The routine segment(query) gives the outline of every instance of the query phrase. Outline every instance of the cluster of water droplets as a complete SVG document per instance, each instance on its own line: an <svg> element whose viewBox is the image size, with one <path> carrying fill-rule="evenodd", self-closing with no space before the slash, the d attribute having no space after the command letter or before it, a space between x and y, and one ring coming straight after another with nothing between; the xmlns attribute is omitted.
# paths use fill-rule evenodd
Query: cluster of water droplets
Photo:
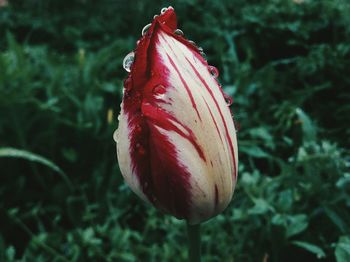
<svg viewBox="0 0 350 262"><path fill-rule="evenodd" d="M132 71L131 70L132 65L134 61L135 55L135 53L133 52L131 52L127 54L123 60L123 68L128 72ZM145 25L142 30L141 33L142 36L146 35L146 34L151 26L151 23L150 23L146 25ZM165 7L161 9L161 14L164 14L169 8L173 8L170 6L167 8ZM180 33L184 33L180 30L176 32L179 34ZM155 19L158 15L155 15L153 18ZM139 42L140 41L137 41L137 45Z"/></svg>
<svg viewBox="0 0 350 262"><path fill-rule="evenodd" d="M128 73L129 71L130 73L133 62L134 62L135 54L134 52L129 52L123 60L123 67ZM190 43L197 48L202 57L206 60L206 55L204 52L202 47L198 47L194 41L189 40L189 44ZM151 23L150 23L146 25L145 25L142 30L141 33L142 36L146 35L146 34L151 26ZM184 36L184 34L182 30L180 29L176 29L173 33L180 36ZM160 14L164 14L168 9L173 9L172 5L168 7L166 7L162 8ZM154 18L155 19L158 15L154 15L153 19ZM139 42L138 40L137 45Z"/></svg>
<svg viewBox="0 0 350 262"><path fill-rule="evenodd" d="M123 61L123 67L128 73L129 71L130 73L133 62L134 62L135 54L134 52L129 52L131 53L127 54ZM153 88L152 92L159 97L163 96L165 92L165 88L161 85L158 85ZM190 40L187 41L194 46L205 60L207 60L206 54L204 52L203 48L197 45L194 41ZM219 76L219 72L217 68L209 65L208 68L209 71L214 78L216 78ZM148 31L151 26L151 23L150 23L143 27L141 34L144 36L146 35ZM232 98L224 93L225 100L228 106L232 106ZM184 32L180 29L176 29L173 33L180 36L184 36ZM160 14L164 14L169 8L174 8L170 6L162 8ZM158 15L154 15L154 19L159 16Z"/></svg>
<svg viewBox="0 0 350 262"><path fill-rule="evenodd" d="M214 78L218 78L219 74L219 72L217 68L213 66L209 65L208 68L208 69L210 73ZM223 95L226 102L227 106L231 106L233 102L233 99L228 95L223 92ZM222 90L221 84L220 87Z"/></svg>

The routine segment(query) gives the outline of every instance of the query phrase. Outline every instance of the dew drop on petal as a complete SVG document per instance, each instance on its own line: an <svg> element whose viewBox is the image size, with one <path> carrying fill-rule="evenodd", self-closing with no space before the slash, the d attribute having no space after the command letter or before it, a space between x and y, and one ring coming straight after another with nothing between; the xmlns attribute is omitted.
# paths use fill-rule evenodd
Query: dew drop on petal
<svg viewBox="0 0 350 262"><path fill-rule="evenodd" d="M213 66L210 66L208 67L210 72L213 77L217 78L219 76L219 72L217 68Z"/></svg>
<svg viewBox="0 0 350 262"><path fill-rule="evenodd" d="M142 133L142 127L140 125L136 125L135 128L135 132L139 134L140 133Z"/></svg>
<svg viewBox="0 0 350 262"><path fill-rule="evenodd" d="M152 90L153 94L157 95L162 94L166 93L165 92L165 87L162 85L156 85Z"/></svg>
<svg viewBox="0 0 350 262"><path fill-rule="evenodd" d="M154 19L160 15L154 15L153 18Z"/></svg>
<svg viewBox="0 0 350 262"><path fill-rule="evenodd" d="M123 68L128 72L132 71L131 70L131 67L134 61L135 53L133 52L129 52L131 53L127 54L123 60Z"/></svg>
<svg viewBox="0 0 350 262"><path fill-rule="evenodd" d="M143 37L151 26L151 24L148 24L145 26L144 27L142 30L142 35Z"/></svg>
<svg viewBox="0 0 350 262"><path fill-rule="evenodd" d="M164 14L166 12L168 8L165 7L161 9L161 14Z"/></svg>
<svg viewBox="0 0 350 262"><path fill-rule="evenodd" d="M118 140L118 129L114 131L116 132L113 133L113 139L117 144ZM119 119L121 117L118 117L118 121Z"/></svg>
<svg viewBox="0 0 350 262"><path fill-rule="evenodd" d="M227 106L231 106L233 102L233 99L229 96L225 94L224 93L225 99Z"/></svg>
<svg viewBox="0 0 350 262"><path fill-rule="evenodd" d="M178 29L177 28L174 32L176 35L183 36L184 34L182 30Z"/></svg>
<svg viewBox="0 0 350 262"><path fill-rule="evenodd" d="M144 147L139 143L138 142L135 146L135 147L137 151L140 155L145 155L146 152Z"/></svg>
<svg viewBox="0 0 350 262"><path fill-rule="evenodd" d="M195 47L197 47L196 43L194 41L190 40L188 40L189 43Z"/></svg>
<svg viewBox="0 0 350 262"><path fill-rule="evenodd" d="M207 59L207 57L205 53L204 52L200 52L200 54L206 61Z"/></svg>

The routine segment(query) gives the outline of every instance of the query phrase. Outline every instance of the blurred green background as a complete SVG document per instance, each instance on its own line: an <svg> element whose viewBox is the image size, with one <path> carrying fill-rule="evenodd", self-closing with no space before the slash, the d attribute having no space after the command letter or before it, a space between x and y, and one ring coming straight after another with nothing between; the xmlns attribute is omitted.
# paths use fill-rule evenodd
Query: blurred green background
<svg viewBox="0 0 350 262"><path fill-rule="evenodd" d="M186 36L204 48L209 63L218 67L224 91L234 98L232 108L239 130L238 135L240 152L239 179L233 201L224 213L202 225L203 261L334 261L341 262L350 261L350 87L350 0L280 0L258 1L233 0L209 1L181 0L171 3L158 0L147 1L89 0L40 0L10 1L0 0L0 261L187 261L185 224L142 203L124 184L118 168L112 135L117 126L117 117L122 96L122 81L127 75L122 66L123 57L133 49L142 29L163 6L173 5L178 14L179 26Z"/></svg>

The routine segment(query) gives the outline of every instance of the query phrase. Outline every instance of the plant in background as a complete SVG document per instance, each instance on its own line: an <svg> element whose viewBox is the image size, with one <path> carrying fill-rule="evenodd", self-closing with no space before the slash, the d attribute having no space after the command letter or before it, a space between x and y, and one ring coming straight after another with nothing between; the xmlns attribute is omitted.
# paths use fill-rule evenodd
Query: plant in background
<svg viewBox="0 0 350 262"><path fill-rule="evenodd" d="M111 141L111 134L116 128L116 121L110 122L110 108L115 116L123 96L121 87L125 72L120 69L125 54L134 48L141 26L148 17L152 17L160 1L134 1L132 5L125 5L125 1L70 1L39 0L35 1L11 1L0 12L0 156L0 261L63 261L63 257L72 262L89 261L119 261L123 262L146 261L187 261L187 246L184 222L144 204L128 189L112 156L116 147ZM202 256L203 261L285 261L329 261L350 262L350 128L349 84L350 80L350 6L349 1L304 1L300 4L283 0L257 1L202 1L184 0L173 2L177 15L184 18L180 25L189 39L195 39L206 51L209 61L220 69L220 81L224 91L235 98L234 111L235 117L243 128L239 133L239 182L230 205L212 221L201 226ZM67 175L75 189L70 190L57 168Z"/></svg>
<svg viewBox="0 0 350 262"><path fill-rule="evenodd" d="M218 72L216 68L208 64L201 54L202 50L191 41L185 39L182 31L177 28L176 16L173 7L162 9L160 16L155 16L153 22L143 29L135 51L128 54L124 60L124 68L130 73L124 84L124 93L119 120L119 126L115 134L119 164L123 176L130 187L138 196L161 210L187 222L190 244L190 261L200 261L199 234L199 224L222 212L231 200L237 177L237 144L234 124L229 107L232 102L223 92L217 80Z"/></svg>

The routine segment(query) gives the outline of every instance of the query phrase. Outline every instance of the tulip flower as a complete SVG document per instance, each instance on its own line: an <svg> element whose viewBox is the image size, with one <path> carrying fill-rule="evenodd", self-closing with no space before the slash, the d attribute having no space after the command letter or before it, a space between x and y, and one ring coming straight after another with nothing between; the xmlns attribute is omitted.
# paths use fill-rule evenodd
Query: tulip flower
<svg viewBox="0 0 350 262"><path fill-rule="evenodd" d="M236 132L227 99L217 80L218 72L216 68L208 65L207 61L201 56L201 49L185 38L181 30L177 29L176 15L173 8L162 9L161 15L155 17L152 23L146 26L134 52L130 53L124 60L124 67L130 73L124 83L124 92L118 128L115 134L119 166L126 182L139 197L163 211L181 219L185 219L190 224L198 224L222 212L231 200L237 177L237 149Z"/></svg>
<svg viewBox="0 0 350 262"><path fill-rule="evenodd" d="M116 134L118 159L121 171L127 183L138 196L164 211L194 224L204 221L222 212L231 200L237 176L237 144L234 123L228 106L221 88L215 77L217 73L216 69L208 65L195 46L181 35L176 34L177 26L175 11L169 7L164 13L155 18L138 43L129 75L124 84L124 94L119 121L119 126Z"/></svg>

